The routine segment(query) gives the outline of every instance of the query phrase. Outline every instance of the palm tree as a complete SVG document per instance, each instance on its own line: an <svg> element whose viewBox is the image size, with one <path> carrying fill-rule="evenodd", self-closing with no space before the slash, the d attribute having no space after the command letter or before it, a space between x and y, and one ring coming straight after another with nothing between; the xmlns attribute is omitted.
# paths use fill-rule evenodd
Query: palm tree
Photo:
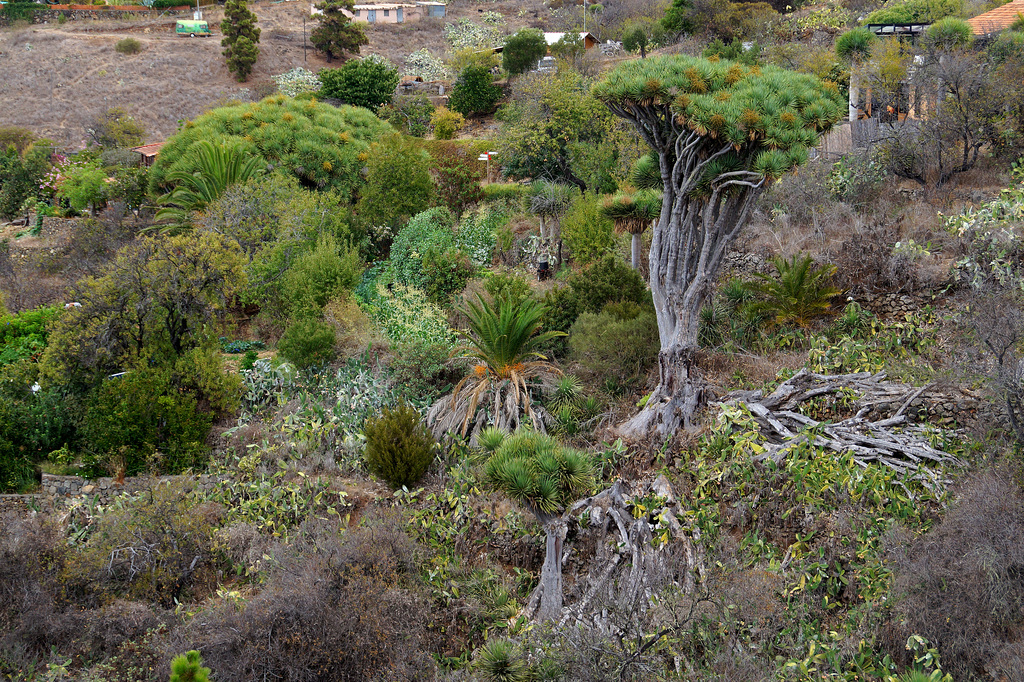
<svg viewBox="0 0 1024 682"><path fill-rule="evenodd" d="M221 197L229 186L246 181L260 172L262 162L259 156L248 156L240 145L214 144L207 139L198 143L194 149L195 170L180 170L169 173L166 179L177 184L172 190L157 200L161 207L155 216L163 232L176 231L192 226L192 213L202 210Z"/></svg>
<svg viewBox="0 0 1024 682"><path fill-rule="evenodd" d="M567 526L564 514L573 502L590 490L594 483L594 462L589 454L561 446L552 436L532 431L521 431L501 439L485 466L485 474L489 483L532 513L546 532L546 551L539 584L530 603L539 605L537 614L541 621L559 617L562 607L562 548Z"/></svg>
<svg viewBox="0 0 1024 682"><path fill-rule="evenodd" d="M634 269L638 269L641 249L641 234L660 216L662 205L661 194L655 190L645 189L632 194L628 193L620 193L606 199L601 206L601 212L603 216L613 221L616 231L620 233L626 232L632 235L631 248L631 264Z"/></svg>
<svg viewBox="0 0 1024 682"><path fill-rule="evenodd" d="M778 274L777 278L762 274L757 274L759 281L749 283L749 287L760 300L750 304L751 311L764 313L771 317L776 324L797 326L806 329L814 319L831 313L831 299L841 294L841 290L831 285L830 281L837 268L833 265L817 266L810 255L795 255L789 260L779 257L772 260Z"/></svg>
<svg viewBox="0 0 1024 682"><path fill-rule="evenodd" d="M468 431L474 440L481 429L489 424L512 432L527 418L533 428L544 431L544 422L539 408L534 408L529 383L538 378L561 374L537 349L543 343L565 333L554 331L538 333L546 307L531 298L516 304L500 297L493 306L479 295L476 303L470 302L462 312L468 319L471 333L462 333L468 343L456 349L455 354L475 361L471 374L458 383L450 396L443 397L428 410L427 421L437 437L453 430L465 436Z"/></svg>

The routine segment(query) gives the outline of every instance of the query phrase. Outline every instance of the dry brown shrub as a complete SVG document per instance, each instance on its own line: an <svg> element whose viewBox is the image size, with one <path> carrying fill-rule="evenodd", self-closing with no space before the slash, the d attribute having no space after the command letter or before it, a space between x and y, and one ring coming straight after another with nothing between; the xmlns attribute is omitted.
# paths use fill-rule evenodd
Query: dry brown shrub
<svg viewBox="0 0 1024 682"><path fill-rule="evenodd" d="M335 328L336 338L335 346L341 358L349 358L363 353L371 346L381 347L384 342L376 332L372 322L350 295L345 295L330 301L324 308L324 319Z"/></svg>
<svg viewBox="0 0 1024 682"><path fill-rule="evenodd" d="M976 474L966 482L957 502L936 528L915 542L899 544L892 551L897 565L895 589L901 596L889 626L887 642L894 659L905 659L903 645L911 633L920 635L939 648L943 669L957 680L979 679L990 665L1018 659L1020 652L1007 646L1017 641L1024 622L1024 494L1012 471L1005 469L993 469Z"/></svg>
<svg viewBox="0 0 1024 682"><path fill-rule="evenodd" d="M271 679L290 681L322 679L344 681L377 679L402 680L425 680L431 677L433 665L424 648L429 619L427 605L417 589L413 562L415 547L393 518L368 519L366 527L339 535L337 523L315 522L304 525L295 543L274 552L277 564L264 590L241 606L223 605L200 615L178 635L177 647L200 648L206 662L223 682Z"/></svg>

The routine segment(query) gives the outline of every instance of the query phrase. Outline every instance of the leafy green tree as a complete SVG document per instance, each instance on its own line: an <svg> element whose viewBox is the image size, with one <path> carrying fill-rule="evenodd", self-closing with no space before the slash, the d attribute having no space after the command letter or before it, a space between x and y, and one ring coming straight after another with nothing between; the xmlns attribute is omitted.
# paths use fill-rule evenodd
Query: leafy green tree
<svg viewBox="0 0 1024 682"><path fill-rule="evenodd" d="M600 176L586 173L586 155L595 147L609 146L614 119L600 102L590 94L590 83L576 72L567 71L557 74L538 74L519 80L513 99L500 110L498 115L503 124L496 147L500 150L499 160L506 176L515 179L533 178L574 185L584 192L595 189Z"/></svg>
<svg viewBox="0 0 1024 682"><path fill-rule="evenodd" d="M67 310L54 322L47 348L43 355L41 369L48 379L66 383L112 374L145 357L179 357L202 342L205 325L224 309L244 282L243 260L237 244L217 234L189 232L175 237L140 237L122 249L97 277L84 278L75 288L73 296L82 306Z"/></svg>
<svg viewBox="0 0 1024 682"><path fill-rule="evenodd" d="M174 658L171 664L171 674L169 682L208 682L211 670L202 666L202 658L198 651L193 650Z"/></svg>
<svg viewBox="0 0 1024 682"><path fill-rule="evenodd" d="M548 46L543 34L540 30L527 28L519 31L508 38L502 50L502 68L511 76L518 76L537 67L537 63L548 53Z"/></svg>
<svg viewBox="0 0 1024 682"><path fill-rule="evenodd" d="M397 68L385 59L374 55L360 60L353 59L336 69L322 69L318 75L322 85L320 93L322 97L335 98L347 104L363 107L375 111L379 107L389 104L400 79Z"/></svg>
<svg viewBox="0 0 1024 682"><path fill-rule="evenodd" d="M564 515L573 502L588 492L594 484L594 462L589 454L561 446L552 436L532 431L521 431L507 436L502 439L485 465L485 474L490 484L533 514L544 529L546 536L546 552L536 596L539 600L538 618L543 621L560 618L562 607L562 564L563 544L567 529L567 521Z"/></svg>
<svg viewBox="0 0 1024 682"><path fill-rule="evenodd" d="M156 216L157 222L167 222L166 230L176 230L191 226L193 213L205 209L207 205L215 201L233 184L246 182L261 170L261 159L256 156L247 156L238 143L217 145L204 139L198 143L194 149L196 164L195 169L173 171L167 175L167 180L176 183L173 189L158 200L161 207Z"/></svg>
<svg viewBox="0 0 1024 682"><path fill-rule="evenodd" d="M150 173L150 193L158 195L168 191L173 183L167 178L170 173L192 173L198 169L197 151L201 142L208 141L217 145L238 145L244 154L259 159L262 167L294 175L306 187L323 190L336 190L341 201L349 201L362 182L361 171L365 164L359 157L368 150L370 144L394 129L365 109L347 106L335 107L319 102L296 100L278 94L260 102L214 109L188 123L164 145Z"/></svg>
<svg viewBox="0 0 1024 682"><path fill-rule="evenodd" d="M484 197L481 186L482 174L477 163L472 163L476 160L467 150L453 143L440 143L432 146L430 152L432 157L430 170L435 182L435 205L448 207L458 218L470 206L480 201Z"/></svg>
<svg viewBox="0 0 1024 682"><path fill-rule="evenodd" d="M717 38L703 51L702 56L706 58L716 57L739 62L748 66L761 65L761 49L758 43L753 41L748 48L739 38L735 38L728 44Z"/></svg>
<svg viewBox="0 0 1024 682"><path fill-rule="evenodd" d="M368 44L368 40L361 26L352 22L349 16L343 11L352 12L354 7L353 0L340 0L335 2L324 1L314 6L322 12L316 15L319 25L310 33L310 41L316 49L326 54L328 63L335 58L341 58L347 54L358 54L360 46Z"/></svg>
<svg viewBox="0 0 1024 682"><path fill-rule="evenodd" d="M357 212L367 224L388 225L405 222L431 205L435 189L430 172L430 157L416 141L401 135L392 134L371 146L367 163L366 185L361 191L361 196L356 208Z"/></svg>
<svg viewBox="0 0 1024 682"><path fill-rule="evenodd" d="M144 139L145 132L141 124L122 107L111 107L98 116L86 129L86 133L93 143L103 148L129 148L141 145Z"/></svg>
<svg viewBox="0 0 1024 682"><path fill-rule="evenodd" d="M662 24L667 31L674 34L694 32L694 27L691 15L693 8L693 0L672 0L671 4L662 20Z"/></svg>
<svg viewBox="0 0 1024 682"><path fill-rule="evenodd" d="M448 103L449 108L467 117L477 114L484 114L492 112L502 93L500 86L495 85L490 70L481 66L470 65L463 70L458 79L452 88Z"/></svg>
<svg viewBox="0 0 1024 682"><path fill-rule="evenodd" d="M577 64L582 58L586 51L584 38L577 32L566 32L563 36L550 47L550 54L557 59L563 60L571 64Z"/></svg>
<svg viewBox="0 0 1024 682"><path fill-rule="evenodd" d="M624 49L630 52L639 52L642 59L646 57L647 50L651 43L651 40L645 27L639 25L635 25L627 30L622 36L622 45Z"/></svg>
<svg viewBox="0 0 1024 682"><path fill-rule="evenodd" d="M40 188L45 176L52 169L53 142L47 139L41 139L30 144L23 153L19 153L16 146L12 145L0 151L0 217L8 219L15 217L26 200L31 197L41 198L42 192Z"/></svg>
<svg viewBox="0 0 1024 682"><path fill-rule="evenodd" d="M658 319L661 344L659 384L641 412L622 428L625 433L646 434L656 427L666 437L683 424L688 426L704 398L704 381L696 366L700 312L732 241L747 222L753 206L767 185L807 160L808 151L842 114L838 90L810 76L771 67L750 67L724 60L716 62L691 57L671 56L626 62L618 66L594 88L595 95L615 114L631 122L659 158L663 187L663 209L654 233L650 255L650 283Z"/></svg>
<svg viewBox="0 0 1024 682"><path fill-rule="evenodd" d="M224 18L221 25L223 36L221 43L228 68L236 77L241 83L246 80L259 56L258 44L260 39L261 30L256 26L257 16L247 8L246 0L228 0L225 6Z"/></svg>
<svg viewBox="0 0 1024 682"><path fill-rule="evenodd" d="M80 212L88 207L94 215L98 206L102 205L107 196L107 172L95 162L91 163L77 164L69 167L60 182L60 195L66 198L73 209Z"/></svg>
<svg viewBox="0 0 1024 682"><path fill-rule="evenodd" d="M527 422L535 429L544 430L542 415L534 408L529 383L537 378L559 374L558 370L536 349L554 337L565 336L564 332L551 331L539 333L546 308L531 298L516 305L507 299L499 299L493 306L479 295L477 302L470 302L462 312L468 318L470 333L463 333L467 343L460 348L461 356L474 362L472 373L457 384L451 395L440 399L428 412L427 421L437 437L451 431L475 436L485 426L492 425L505 430L514 430ZM493 409L480 410L485 405Z"/></svg>

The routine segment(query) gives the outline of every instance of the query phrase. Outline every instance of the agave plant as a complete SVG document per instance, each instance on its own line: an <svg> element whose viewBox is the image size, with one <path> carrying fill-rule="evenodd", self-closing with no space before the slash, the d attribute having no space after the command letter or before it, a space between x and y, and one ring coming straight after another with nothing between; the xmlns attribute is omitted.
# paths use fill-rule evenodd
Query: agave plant
<svg viewBox="0 0 1024 682"><path fill-rule="evenodd" d="M482 427L492 425L506 431L514 431L526 419L534 428L542 431L545 427L542 410L534 407L530 385L534 380L560 375L560 371L536 350L543 343L565 333L554 331L538 333L547 307L530 298L517 304L501 298L493 306L479 295L476 302L469 302L462 312L469 321L470 332L462 334L467 342L454 351L457 355L474 361L472 372L457 384L451 395L444 397L431 407L426 419L437 437L454 430L464 436L469 434L474 443Z"/></svg>
<svg viewBox="0 0 1024 682"><path fill-rule="evenodd" d="M601 206L602 215L613 221L617 232L626 232L632 235L631 250L632 267L638 270L641 247L641 234L661 215L662 201L660 193L654 190L647 189L631 193L620 193L606 199Z"/></svg>
<svg viewBox="0 0 1024 682"><path fill-rule="evenodd" d="M200 211L221 197L229 186L246 181L260 172L261 161L259 156L247 156L245 151L238 145L216 145L207 140L197 143L194 152L198 168L195 172L175 171L168 174L167 179L177 184L172 190L157 200L161 207L155 215L162 231L177 231L191 226L193 213Z"/></svg>
<svg viewBox="0 0 1024 682"><path fill-rule="evenodd" d="M545 558L538 587L539 595L539 617L543 620L557 617L561 613L562 601L561 556L566 524L563 514L574 501L590 490L594 482L594 462L589 454L564 447L551 436L533 431L521 431L506 437L485 465L485 475L490 484L533 514L544 528L547 537Z"/></svg>
<svg viewBox="0 0 1024 682"><path fill-rule="evenodd" d="M751 311L767 314L776 324L797 326L805 329L816 319L832 313L831 300L841 294L841 290L831 285L830 281L836 270L834 265L816 265L810 255L794 255L789 261L780 257L772 261L778 273L777 278L761 274L757 274L758 280L748 284L759 300L750 305Z"/></svg>

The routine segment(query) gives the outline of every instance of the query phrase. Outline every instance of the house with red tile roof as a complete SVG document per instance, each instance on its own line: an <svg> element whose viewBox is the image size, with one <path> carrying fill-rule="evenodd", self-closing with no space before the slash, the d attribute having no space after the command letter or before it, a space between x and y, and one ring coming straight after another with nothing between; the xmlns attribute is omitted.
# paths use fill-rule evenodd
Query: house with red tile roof
<svg viewBox="0 0 1024 682"><path fill-rule="evenodd" d="M972 18L967 23L971 26L976 37L990 36L1008 29L1018 17L1024 14L1024 0L1012 0L1011 2Z"/></svg>

